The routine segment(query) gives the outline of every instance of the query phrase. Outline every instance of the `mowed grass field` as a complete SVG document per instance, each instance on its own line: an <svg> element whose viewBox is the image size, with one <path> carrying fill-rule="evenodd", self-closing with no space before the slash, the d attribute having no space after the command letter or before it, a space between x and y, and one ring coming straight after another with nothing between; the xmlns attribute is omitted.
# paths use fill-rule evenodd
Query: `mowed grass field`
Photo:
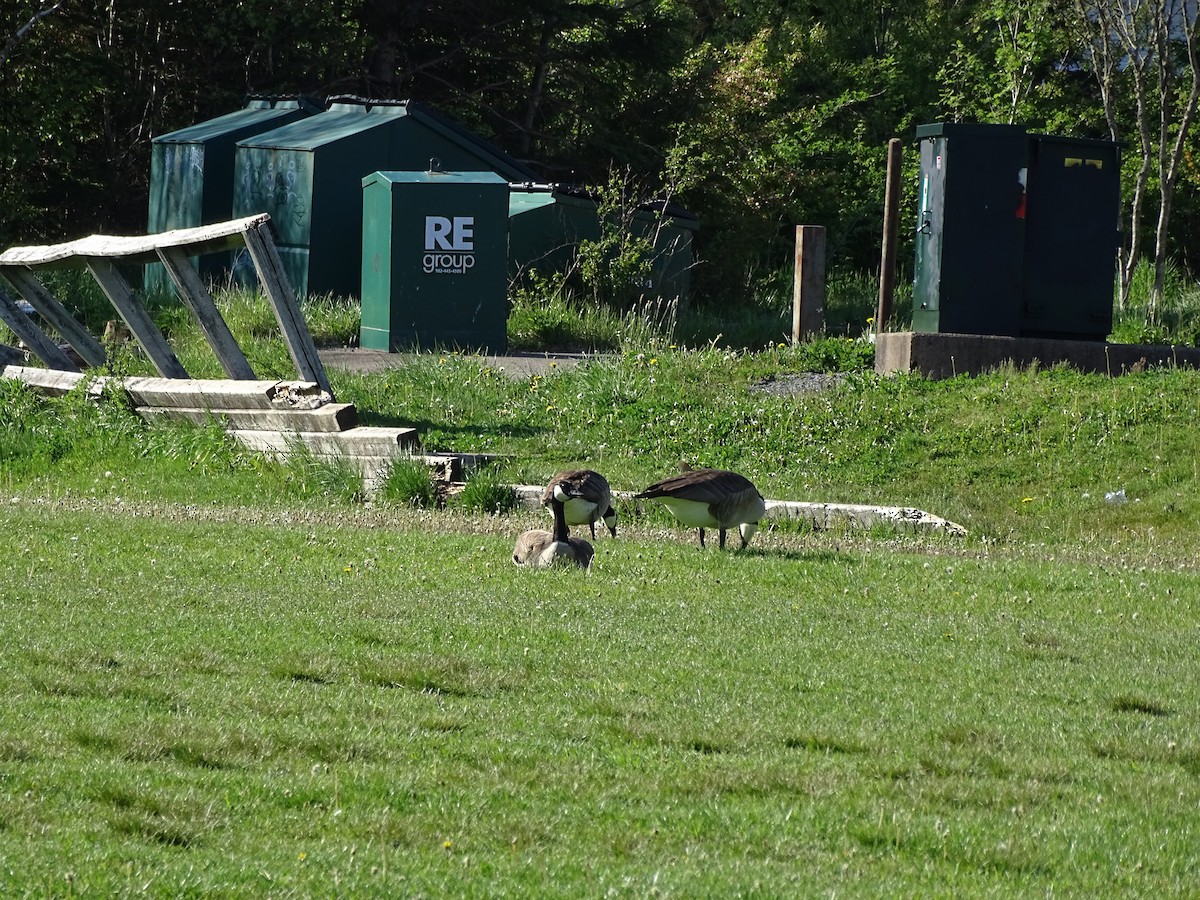
<svg viewBox="0 0 1200 900"><path fill-rule="evenodd" d="M547 520L530 512L490 515L363 504L315 489L306 473L250 459L206 430L150 429L124 409L3 392L0 517L6 542L0 566L0 893L15 896L1145 896L1193 896L1200 881L1200 613L1196 427L1200 375L1164 370L1109 379L1055 372L1010 372L937 384L862 376L812 397L761 394L752 386L789 370L786 355L665 351L512 383L463 358L434 358L378 381L339 375L338 392L386 422L411 416L432 444L500 453L514 481L535 481L571 461L603 469L618 488L636 488L682 459L743 469L774 499L867 501L916 506L968 526L966 538L878 529L815 532L775 523L743 551L718 551L651 510L627 509L618 539L598 538L592 571L523 571L508 560L516 533Z"/></svg>

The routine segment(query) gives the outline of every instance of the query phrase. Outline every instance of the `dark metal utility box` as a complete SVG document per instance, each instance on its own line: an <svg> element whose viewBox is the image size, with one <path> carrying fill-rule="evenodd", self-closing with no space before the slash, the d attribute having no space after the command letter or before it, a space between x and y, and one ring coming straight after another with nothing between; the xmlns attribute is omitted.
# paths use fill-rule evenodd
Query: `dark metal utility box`
<svg viewBox="0 0 1200 900"><path fill-rule="evenodd" d="M1028 137L1024 127L1011 125L936 124L920 126L916 131L920 149L920 165L913 305L913 331L1017 336L1020 325L1021 264L1025 233L1022 208L1024 197L1022 177L1026 164Z"/></svg>
<svg viewBox="0 0 1200 900"><path fill-rule="evenodd" d="M1021 336L1105 339L1112 330L1114 281L1120 237L1120 211L1119 145L1109 141L1030 135Z"/></svg>
<svg viewBox="0 0 1200 900"><path fill-rule="evenodd" d="M1119 147L1113 142L1029 134L1021 125L935 124L919 126L920 170L915 246L913 331L1103 341L1111 330L1120 198Z"/></svg>
<svg viewBox="0 0 1200 900"><path fill-rule="evenodd" d="M486 172L375 172L362 180L362 320L359 345L367 349L383 350L445 348L504 352L507 348L507 259L509 184L506 178Z"/></svg>

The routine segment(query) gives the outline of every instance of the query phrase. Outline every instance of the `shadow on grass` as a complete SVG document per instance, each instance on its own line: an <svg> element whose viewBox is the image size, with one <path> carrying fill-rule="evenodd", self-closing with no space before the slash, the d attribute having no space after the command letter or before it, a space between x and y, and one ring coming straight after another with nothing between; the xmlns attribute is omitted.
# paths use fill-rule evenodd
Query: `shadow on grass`
<svg viewBox="0 0 1200 900"><path fill-rule="evenodd" d="M449 426L444 423L421 418L414 418L383 414L359 410L359 425L371 427L398 428L414 428L425 442L425 435L437 435L441 440L461 436L465 438L476 438L495 435L496 428L488 426ZM505 436L516 439L534 438L549 432L551 428L522 425L514 425L505 427Z"/></svg>

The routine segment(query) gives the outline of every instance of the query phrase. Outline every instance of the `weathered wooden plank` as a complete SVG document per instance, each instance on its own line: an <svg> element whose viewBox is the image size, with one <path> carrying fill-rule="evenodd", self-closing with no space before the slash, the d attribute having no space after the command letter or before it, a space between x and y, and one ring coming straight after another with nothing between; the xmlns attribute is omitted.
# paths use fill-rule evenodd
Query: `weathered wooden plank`
<svg viewBox="0 0 1200 900"><path fill-rule="evenodd" d="M194 315L223 369L230 378L252 380L256 378L254 371L220 313L210 293L184 251L177 247L167 247L158 249L158 254L166 270L174 282L184 302Z"/></svg>
<svg viewBox="0 0 1200 900"><path fill-rule="evenodd" d="M290 355L301 377L315 382L333 396L333 391L296 297L284 272L281 259L265 222L245 231L244 238L265 294L272 306Z"/></svg>
<svg viewBox="0 0 1200 900"><path fill-rule="evenodd" d="M817 225L798 225L795 230L795 267L794 274L792 340L794 344L815 335L824 329L826 246L826 227Z"/></svg>
<svg viewBox="0 0 1200 900"><path fill-rule="evenodd" d="M190 254L199 255L241 247L243 232L269 221L270 216L264 213L225 222L146 235L131 236L93 235L73 241L50 245L15 247L0 253L0 265L43 266L82 258L101 257L118 257L138 262L157 261L157 251L162 248L188 246Z"/></svg>
<svg viewBox="0 0 1200 900"><path fill-rule="evenodd" d="M334 433L354 428L358 422L354 404L328 404L318 409L312 410L213 409L200 407L158 406L139 406L135 409L141 417L149 419L162 418L185 421L203 425L215 419L223 424L226 429L249 431Z"/></svg>
<svg viewBox="0 0 1200 900"><path fill-rule="evenodd" d="M18 307L14 299L5 291L0 288L0 318L32 352L49 367L71 372L80 372L79 368L46 332Z"/></svg>
<svg viewBox="0 0 1200 900"><path fill-rule="evenodd" d="M107 353L100 343L45 287L32 271L23 267L9 267L0 271L22 296L75 350L88 365L101 368L107 361Z"/></svg>
<svg viewBox="0 0 1200 900"><path fill-rule="evenodd" d="M42 393L54 396L61 396L76 388L82 380L87 382L87 391L90 396L99 396L102 392L107 379L93 377L77 371L73 372L47 368L10 365L0 371L0 377L15 379Z"/></svg>
<svg viewBox="0 0 1200 900"><path fill-rule="evenodd" d="M317 455L333 456L392 457L402 454L418 446L419 440L416 429L369 427L361 426L337 433L266 431L236 429L229 432L250 449L286 455L294 449L297 444L301 444Z"/></svg>
<svg viewBox="0 0 1200 900"><path fill-rule="evenodd" d="M134 406L159 407L169 406L192 407L208 409L271 409L270 399L278 382L270 381L215 380L131 377L124 379L123 386Z"/></svg>
<svg viewBox="0 0 1200 900"><path fill-rule="evenodd" d="M0 344L0 369L10 365L14 366L18 366L23 364L25 360L24 353L17 348L6 344Z"/></svg>
<svg viewBox="0 0 1200 900"><path fill-rule="evenodd" d="M135 406L177 406L213 409L312 409L329 402L329 397L312 382L282 382L274 380L184 379L130 377L123 380L123 386ZM292 400L298 397L309 401L302 404Z"/></svg>
<svg viewBox="0 0 1200 900"><path fill-rule="evenodd" d="M161 376L171 378L188 378L187 372L164 337L127 283L109 259L102 257L87 257L85 264L110 301L124 320Z"/></svg>

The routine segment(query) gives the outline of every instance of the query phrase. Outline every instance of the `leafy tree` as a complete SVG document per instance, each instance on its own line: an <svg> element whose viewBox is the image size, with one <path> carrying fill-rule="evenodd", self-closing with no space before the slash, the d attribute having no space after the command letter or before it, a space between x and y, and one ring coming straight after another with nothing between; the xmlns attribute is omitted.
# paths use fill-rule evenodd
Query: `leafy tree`
<svg viewBox="0 0 1200 900"><path fill-rule="evenodd" d="M59 240L101 229L138 231L145 226L150 137L238 107L248 92L293 92L319 89L332 71L343 71L348 39L356 29L344 19L350 0L317 0L280 15L277 4L254 0L231 4L183 4L168 0L77 0L64 5L13 45L0 72L0 196L7 213L0 227L0 242ZM24 22L33 4L17 18Z"/></svg>
<svg viewBox="0 0 1200 900"><path fill-rule="evenodd" d="M858 0L844 3L737 4L738 17L714 20L678 77L691 102L679 116L669 170L680 188L679 200L704 214L699 244L705 257L722 261L697 270L706 294L731 300L755 292L755 285L791 263L795 224L825 224L831 263L867 271L878 266L887 142L936 116L934 74L964 13L955 7Z"/></svg>
<svg viewBox="0 0 1200 900"><path fill-rule="evenodd" d="M1168 262L1169 228L1175 190L1187 167L1194 169L1192 130L1200 94L1200 7L1192 0L1075 0L1076 20L1086 43L1086 57L1100 86L1104 110L1113 140L1124 141L1130 124L1121 114L1126 103L1133 103L1133 125L1138 153L1132 156L1136 167L1130 203L1130 226L1126 232L1119 275L1119 305L1124 309L1139 258L1143 209L1153 180L1157 180L1159 204L1155 238L1155 276L1149 308L1153 318L1161 299Z"/></svg>
<svg viewBox="0 0 1200 900"><path fill-rule="evenodd" d="M274 0L197 4L166 0L67 0L33 22L54 0L12 0L0 16L0 34L7 34L0 66L0 243L57 240L100 229L139 230L144 226L150 137L239 107L247 92L419 99L443 110L525 160L539 165L546 180L604 184L610 171L629 171L652 193L668 196L701 215L696 292L725 304L749 297L791 265L795 224L827 226L831 266L871 272L878 265L886 147L890 137L909 138L916 124L952 118L1029 122L1050 131L1089 136L1105 131L1102 112L1086 90L1092 61L1071 44L1072 8L1047 0L599 0L319 0L283 10ZM1135 115L1135 91L1113 88L1113 120ZM1180 166L1162 182L1200 180L1185 145ZM1190 70L1177 34L1169 42L1176 73ZM905 191L915 186L916 154L908 153ZM1118 0L1073 0L1088 9ZM1192 0L1137 0L1162 5Z"/></svg>
<svg viewBox="0 0 1200 900"><path fill-rule="evenodd" d="M974 8L944 65L939 70L939 102L946 116L953 121L1020 123L1052 133L1067 133L1076 136L1100 136L1105 127L1090 98L1091 83L1078 65L1076 42L1071 38L1070 11L1054 0L987 0Z"/></svg>

